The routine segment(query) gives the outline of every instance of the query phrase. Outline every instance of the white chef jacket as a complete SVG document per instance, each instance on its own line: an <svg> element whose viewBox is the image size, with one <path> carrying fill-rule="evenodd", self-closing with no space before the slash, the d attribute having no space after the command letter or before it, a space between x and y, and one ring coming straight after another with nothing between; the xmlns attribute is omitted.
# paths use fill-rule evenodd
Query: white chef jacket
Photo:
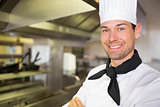
<svg viewBox="0 0 160 107"><path fill-rule="evenodd" d="M106 64L101 65L91 70L88 75L82 86L74 97L78 97L82 102L85 107L160 107L160 72L157 71L149 66L145 64L141 63L136 69L129 72L125 74L118 74L117 76L117 80L119 85L120 95L120 106L118 106L110 96L108 93L107 89L110 82L110 78L106 75L104 74L101 78L93 80L88 80L89 77L93 75L106 68ZM69 105L67 104L62 107L66 107Z"/></svg>

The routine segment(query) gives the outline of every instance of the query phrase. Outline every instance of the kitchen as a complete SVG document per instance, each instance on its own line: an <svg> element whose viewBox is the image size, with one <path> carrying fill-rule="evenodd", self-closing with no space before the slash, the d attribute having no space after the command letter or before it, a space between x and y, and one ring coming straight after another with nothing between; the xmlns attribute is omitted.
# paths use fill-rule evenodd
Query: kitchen
<svg viewBox="0 0 160 107"><path fill-rule="evenodd" d="M25 107L34 106L43 107L47 105L50 107L59 107L69 101L79 88L90 70L95 67L106 62L107 55L101 45L100 38L100 25L98 13L98 1L90 0L72 0L68 1L64 0L46 0L48 1L40 0L0 0L0 58L1 69L0 80L0 107ZM160 50L159 45L160 37L158 36L160 32L159 16L160 4L160 0L139 0L138 7L138 20L142 25L142 30L141 37L136 42L136 49L138 50L143 62L148 64L160 71L160 55L159 57ZM4 67L17 63L18 63L18 70L4 70ZM38 65L38 70L33 68ZM26 69L28 65L30 69Z"/></svg>

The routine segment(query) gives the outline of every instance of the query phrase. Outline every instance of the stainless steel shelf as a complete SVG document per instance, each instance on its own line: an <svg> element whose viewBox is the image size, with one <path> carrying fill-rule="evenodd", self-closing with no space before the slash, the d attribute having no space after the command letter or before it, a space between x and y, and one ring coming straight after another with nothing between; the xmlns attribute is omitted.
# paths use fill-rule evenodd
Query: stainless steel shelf
<svg viewBox="0 0 160 107"><path fill-rule="evenodd" d="M0 40L0 45L6 45L13 46L18 45L23 46L23 43L19 42L14 42L4 41Z"/></svg>
<svg viewBox="0 0 160 107"><path fill-rule="evenodd" d="M36 95L36 93L43 93L47 91L47 88L46 88L42 86L34 86L36 87L31 87L19 90L16 90L11 92L5 93L1 93L0 96L0 105L4 103L5 103L5 101L9 102L15 99L15 100L19 99L23 98L21 99L26 99L27 96L28 99L31 98L29 99L34 98L32 97Z"/></svg>
<svg viewBox="0 0 160 107"><path fill-rule="evenodd" d="M12 84L4 86L2 86L1 85L0 90L1 95L3 92L7 92L12 91L18 89L16 90L20 89L24 89L24 88L36 86L41 85L42 87L43 83L40 81L35 81L33 82L25 82Z"/></svg>
<svg viewBox="0 0 160 107"><path fill-rule="evenodd" d="M17 73L12 73L0 74L0 80L6 80L18 78L31 76L40 74L49 73L53 72L54 71L25 71Z"/></svg>
<svg viewBox="0 0 160 107"><path fill-rule="evenodd" d="M22 58L24 56L22 55L17 55L5 54L0 54L0 59L13 58Z"/></svg>

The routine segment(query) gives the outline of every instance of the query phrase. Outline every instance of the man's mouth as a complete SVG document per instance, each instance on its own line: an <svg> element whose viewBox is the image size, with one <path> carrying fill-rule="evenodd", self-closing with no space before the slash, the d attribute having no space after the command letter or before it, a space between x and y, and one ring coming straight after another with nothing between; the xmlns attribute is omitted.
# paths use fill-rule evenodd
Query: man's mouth
<svg viewBox="0 0 160 107"><path fill-rule="evenodd" d="M120 45L110 46L108 46L112 49L117 49L121 47L122 45L121 43Z"/></svg>

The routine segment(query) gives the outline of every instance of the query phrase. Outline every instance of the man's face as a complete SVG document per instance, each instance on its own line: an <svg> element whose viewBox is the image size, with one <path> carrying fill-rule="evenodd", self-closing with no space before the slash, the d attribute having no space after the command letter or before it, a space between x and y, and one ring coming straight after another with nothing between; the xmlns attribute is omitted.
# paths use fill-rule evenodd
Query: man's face
<svg viewBox="0 0 160 107"><path fill-rule="evenodd" d="M108 21L101 24L101 42L103 46L109 57L113 60L120 60L128 56L132 53L133 54L135 39L138 38L139 38L140 32L136 25L136 27L135 32L133 29L131 23L130 23L126 21L118 20L114 20L112 21ZM138 31L138 33L134 33L137 31Z"/></svg>

